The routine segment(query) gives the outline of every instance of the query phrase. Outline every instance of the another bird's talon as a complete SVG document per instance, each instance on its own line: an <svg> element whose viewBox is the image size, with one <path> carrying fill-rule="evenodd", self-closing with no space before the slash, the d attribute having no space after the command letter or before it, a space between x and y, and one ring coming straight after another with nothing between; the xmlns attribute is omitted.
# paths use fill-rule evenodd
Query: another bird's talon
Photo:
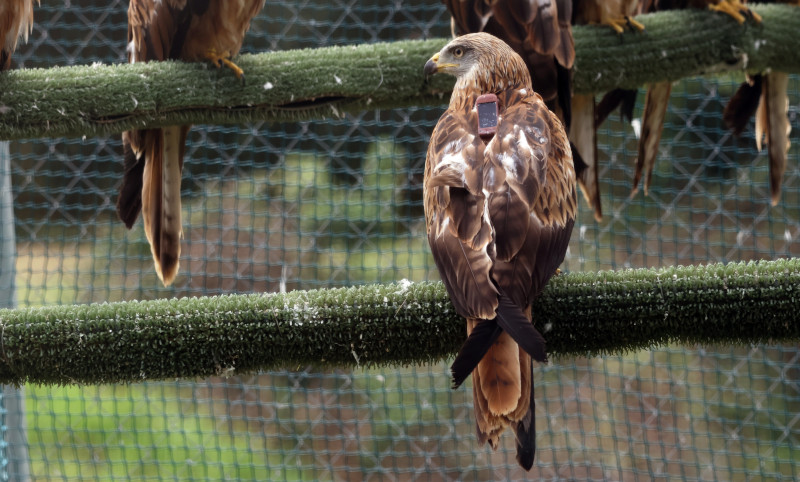
<svg viewBox="0 0 800 482"><path fill-rule="evenodd" d="M234 72L234 75L244 83L244 73L242 69L232 61L230 60L231 54L230 50L223 53L218 53L213 47L212 49L207 50L205 55L208 60L218 68L222 68L223 64Z"/></svg>
<svg viewBox="0 0 800 482"><path fill-rule="evenodd" d="M627 23L628 28L640 32L645 31L645 26L641 23L635 19L629 16L625 16Z"/></svg>

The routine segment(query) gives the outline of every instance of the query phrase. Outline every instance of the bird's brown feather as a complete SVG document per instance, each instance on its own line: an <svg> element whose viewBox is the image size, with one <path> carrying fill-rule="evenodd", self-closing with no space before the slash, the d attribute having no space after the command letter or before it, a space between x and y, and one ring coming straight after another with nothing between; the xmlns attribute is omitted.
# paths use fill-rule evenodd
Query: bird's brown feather
<svg viewBox="0 0 800 482"><path fill-rule="evenodd" d="M2 0L0 3L0 71L6 70L10 69L12 56L17 46L19 38L23 38L26 42L33 25L33 0Z"/></svg>
<svg viewBox="0 0 800 482"><path fill-rule="evenodd" d="M642 117L642 124L640 137L638 145L638 154L636 162L633 183L633 194L637 193L640 180L644 177L644 193L647 195L657 155L664 122L665 121L671 89L671 82L660 82L649 85L647 89L644 109Z"/></svg>
<svg viewBox="0 0 800 482"><path fill-rule="evenodd" d="M583 163L583 167L576 172L577 180L587 204L594 212L594 217L599 222L602 218L602 209L599 186L599 168L597 160L597 152L596 129L594 120L595 116L595 100L593 94L574 94L572 100L572 108L573 120L570 128L569 137L578 152Z"/></svg>
<svg viewBox="0 0 800 482"><path fill-rule="evenodd" d="M756 74L752 75L746 74L746 81L742 83L726 105L723 111L723 120L728 128L737 136L741 135L750 119L756 112L762 92L762 82L763 78L761 74Z"/></svg>

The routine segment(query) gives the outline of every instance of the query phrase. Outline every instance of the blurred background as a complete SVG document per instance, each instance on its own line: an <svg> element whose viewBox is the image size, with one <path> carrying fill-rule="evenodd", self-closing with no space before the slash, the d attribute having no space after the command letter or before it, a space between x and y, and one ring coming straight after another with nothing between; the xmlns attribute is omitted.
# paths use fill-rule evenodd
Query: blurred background
<svg viewBox="0 0 800 482"><path fill-rule="evenodd" d="M160 286L140 221L130 232L117 220L114 207L122 170L120 137L11 141L0 170L11 170L10 196L0 197L0 209L13 209L16 240L15 292L9 291L19 307L318 288L438 278L424 235L421 187L428 138L444 106L364 112L337 120L191 128L183 176L184 236L180 274L171 289ZM513 437L508 433L498 453L476 445L470 386L450 391L447 363L443 364L376 370L318 370L310 366L234 377L96 386L30 386L4 392L2 469L5 480L484 480L525 478L515 461ZM731 479L800 477L800 353L796 346L666 346L652 350L598 358L558 358L536 369L538 452L531 479ZM613 115L600 132L600 176L605 218L597 224L583 201L563 270L582 271L780 258L800 255L799 140L792 144L780 205L770 208L766 154L755 151L752 123L739 139L725 130L720 112L744 76L732 75L686 79L676 83L649 196L629 197L637 142L633 129ZM269 1L245 39L244 53L450 36L449 15L435 0L380 1ZM42 1L30 41L19 48L14 60L22 68L126 61L127 2L122 0ZM790 79L790 115L795 140L800 136L800 76Z"/></svg>

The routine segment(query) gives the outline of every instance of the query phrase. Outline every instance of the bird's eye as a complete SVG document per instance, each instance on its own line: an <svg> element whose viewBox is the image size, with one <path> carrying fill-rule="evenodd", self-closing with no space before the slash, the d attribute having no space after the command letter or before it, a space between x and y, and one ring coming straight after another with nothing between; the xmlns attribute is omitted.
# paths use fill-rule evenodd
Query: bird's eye
<svg viewBox="0 0 800 482"><path fill-rule="evenodd" d="M455 47L452 52L454 57L459 58L463 56L464 54L464 49L460 47Z"/></svg>

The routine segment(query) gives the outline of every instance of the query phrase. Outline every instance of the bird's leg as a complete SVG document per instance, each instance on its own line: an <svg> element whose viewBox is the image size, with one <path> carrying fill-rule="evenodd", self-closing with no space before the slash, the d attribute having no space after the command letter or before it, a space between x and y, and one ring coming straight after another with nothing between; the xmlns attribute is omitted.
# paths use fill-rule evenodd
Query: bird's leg
<svg viewBox="0 0 800 482"><path fill-rule="evenodd" d="M711 10L724 13L735 19L739 24L743 24L748 16L758 23L761 23L762 19L760 15L745 6L738 0L722 0L715 4L710 4L708 8Z"/></svg>
<svg viewBox="0 0 800 482"><path fill-rule="evenodd" d="M221 68L223 64L232 70L238 79L244 83L244 73L242 69L230 60L231 54L229 51L218 53L215 48L210 48L205 52L205 57L213 63L217 68Z"/></svg>
<svg viewBox="0 0 800 482"><path fill-rule="evenodd" d="M630 16L625 15L623 16L604 19L601 23L610 27L615 30L618 34L622 34L626 28L633 30L644 31L645 26Z"/></svg>

